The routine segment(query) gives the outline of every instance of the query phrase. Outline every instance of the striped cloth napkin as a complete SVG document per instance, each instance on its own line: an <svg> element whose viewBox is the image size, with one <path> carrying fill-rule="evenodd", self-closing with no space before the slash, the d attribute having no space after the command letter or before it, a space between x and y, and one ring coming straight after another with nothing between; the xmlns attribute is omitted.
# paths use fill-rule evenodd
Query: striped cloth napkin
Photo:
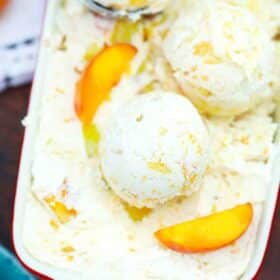
<svg viewBox="0 0 280 280"><path fill-rule="evenodd" d="M29 82L32 78L36 60L36 56L38 48L38 43L43 17L45 2L44 0L10 0L6 8L0 15L0 91L2 91L8 87L20 85Z"/></svg>

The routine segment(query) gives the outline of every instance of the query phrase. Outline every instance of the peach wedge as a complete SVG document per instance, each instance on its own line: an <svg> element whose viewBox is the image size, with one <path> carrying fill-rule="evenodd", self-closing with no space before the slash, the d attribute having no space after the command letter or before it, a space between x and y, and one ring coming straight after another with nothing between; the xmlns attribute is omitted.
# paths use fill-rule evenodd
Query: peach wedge
<svg viewBox="0 0 280 280"><path fill-rule="evenodd" d="M81 78L78 82L76 87L75 104L75 110L77 115L85 126L86 125L90 124L100 104L109 98L111 89L118 83L125 72L129 70L130 63L138 51L135 47L129 44L115 44L108 47L104 47L91 61L83 73Z"/></svg>
<svg viewBox="0 0 280 280"><path fill-rule="evenodd" d="M155 232L155 237L164 245L168 248L181 253L192 253L205 252L215 250L231 244L245 233L251 223L253 215L253 208L251 204L247 203L225 211L216 213L211 215L168 227Z"/></svg>

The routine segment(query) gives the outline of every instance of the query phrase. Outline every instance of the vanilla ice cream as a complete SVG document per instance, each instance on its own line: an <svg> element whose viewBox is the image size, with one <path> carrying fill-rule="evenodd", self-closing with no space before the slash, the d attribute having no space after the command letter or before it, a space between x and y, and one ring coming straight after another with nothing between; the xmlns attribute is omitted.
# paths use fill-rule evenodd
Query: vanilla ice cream
<svg viewBox="0 0 280 280"><path fill-rule="evenodd" d="M100 133L99 153L87 156L81 124L74 111L75 85L92 45L114 44L108 39L114 31L112 20L97 16L84 7L81 1L65 0L62 6L60 1L49 1L49 14L42 46L36 84L34 88L30 113L25 121L27 135L19 180L15 210L14 233L16 249L23 261L32 268L52 279L108 279L137 280L141 279L182 280L189 279L226 280L249 279L262 252L266 222L271 220L269 208L274 202L277 188L279 149L274 141L279 121L273 118L276 105L274 99L266 100L247 113L236 118L229 117L201 116L207 127L207 131L194 108L186 97L169 93L138 94L153 88L174 92L180 91L169 66L161 55L160 43L175 16L190 2L199 2L202 10L206 10L203 0L174 0L158 27L149 26L154 22L145 20L145 26L153 31L151 36L143 39L142 28L133 35L132 41L138 52L129 71L114 88L109 99L101 105L94 119L95 124ZM154 236L154 232L164 227L180 223L222 211L249 202L254 206L254 219L248 231L239 239L223 249L199 254L179 254L161 245ZM153 209L134 209L119 199L108 186L132 204L152 206L182 193L188 194L198 189L193 195L171 200ZM266 6L271 0L231 0L232 3L254 3L263 2ZM193 27L188 31L200 29L202 36L206 31L195 23L202 22L193 16ZM219 42L224 49L224 40L211 40L217 53ZM275 66L274 89L279 83L278 66ZM222 59L224 69L230 68L232 59ZM131 211L140 213L142 220L132 218ZM185 36L186 28L178 31L178 39ZM209 4L216 6L216 0L207 0ZM208 163L207 144L211 149ZM205 29L210 17L205 16ZM217 15L218 25L222 21ZM224 79L224 72L218 74ZM61 51L61 41L65 47ZM280 59L280 51L275 61ZM190 15L198 13L193 10ZM278 12L273 8L276 17ZM213 70L219 66L214 64ZM172 184L174 189L168 187Z"/></svg>
<svg viewBox="0 0 280 280"><path fill-rule="evenodd" d="M137 96L122 107L112 116L104 133L101 138L100 149L101 166L106 180L111 188L123 199L132 205L139 207L154 207L179 195L189 195L199 188L199 180L204 172L207 161L208 133L197 111L187 99L174 93L166 92L153 92L148 94Z"/></svg>
<svg viewBox="0 0 280 280"><path fill-rule="evenodd" d="M279 59L276 59L274 65L273 80L272 87L276 96L277 99L280 100L280 79L279 81L280 73L280 63ZM280 42L276 41L275 44L275 45L277 56L278 58L280 55Z"/></svg>
<svg viewBox="0 0 280 280"><path fill-rule="evenodd" d="M195 5L180 14L164 41L164 52L172 67L175 75L185 93L201 111L216 115L235 115L250 109L264 97L270 94L268 84L271 80L271 75L274 53L274 49L264 23L256 12L254 6L249 5L249 1L226 1L217 0L213 1L197 1Z"/></svg>

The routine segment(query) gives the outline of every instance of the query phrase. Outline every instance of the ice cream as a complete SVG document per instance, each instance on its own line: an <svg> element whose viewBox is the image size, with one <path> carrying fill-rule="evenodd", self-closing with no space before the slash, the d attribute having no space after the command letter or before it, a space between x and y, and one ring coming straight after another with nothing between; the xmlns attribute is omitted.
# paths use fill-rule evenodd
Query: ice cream
<svg viewBox="0 0 280 280"><path fill-rule="evenodd" d="M249 5L249 1L216 1L199 1L186 11L183 11L166 37L164 43L164 52L172 67L175 75L184 92L201 111L216 115L236 115L251 108L264 97L270 94L268 85L271 80L271 74L274 54L274 50L266 27L256 11L255 6Z"/></svg>
<svg viewBox="0 0 280 280"><path fill-rule="evenodd" d="M182 195L189 195L199 188L199 182L207 164L208 154L208 133L198 113L187 98L174 93L158 91L135 97L116 112L111 117L101 137L100 150L101 167L105 179L114 192L131 205L138 207L148 207L152 208L173 198Z"/></svg>
<svg viewBox="0 0 280 280"><path fill-rule="evenodd" d="M14 227L16 248L25 262L36 267L54 279L104 279L157 279L166 280L205 279L210 280L227 279L236 280L248 276L258 255L260 233L266 228L267 210L271 205L268 199L277 194L271 190L277 190L277 147L274 143L278 120L273 118L276 104L272 99L262 103L253 110L237 118L202 117L207 125L211 149L210 160L201 182L198 177L188 193L200 189L189 197L174 199L152 210L144 208L139 210L118 199L109 186L133 203L143 204L144 197L152 197L147 180L136 185L143 173L150 174L149 182L164 182L160 185L163 195L159 198L154 194L154 203L173 196L181 191L168 192L167 180L173 180L179 186L192 180L183 178L179 164L186 159L189 170L193 171L191 163L198 164L197 174L202 174L204 169L202 156L195 154L191 157L187 155L186 149L194 150L196 144L179 142L178 136L190 130L206 150L207 134L195 110L185 97L164 93L164 98L154 105L150 99L153 93L139 96L140 91L158 88L176 92L180 90L172 76L172 70L158 51L161 45L154 45L153 39L157 43L165 34L166 27L171 28L174 12L183 11L183 7L174 5L179 1L185 4L193 0L172 0L172 7L163 18L159 17L159 27L151 27L152 20L145 20L145 27L152 28L151 35L142 42L142 28L134 31L133 39L129 43L136 45L138 52L129 70L110 92L110 98L100 104L93 121L101 136L98 155L96 148L100 136L83 134L81 122L74 110L75 86L81 75L84 60L89 61L103 44L114 45L115 41L108 40L113 21L97 16L84 8L81 1L66 0L62 6L51 0L46 30L54 31L44 35L42 47L43 55L47 61L36 75L39 83L34 89L30 114L24 121L27 131L27 138L17 196ZM199 254L174 252L161 244L154 234L159 229L229 209L248 202L253 204L254 214L253 221L248 230L242 237L227 247L208 253ZM121 145L125 154L111 157L109 150L106 160L102 149L112 149ZM163 153L168 169L162 164L155 163L158 149ZM224 219L226 226L217 225L216 230L225 238L224 229L228 230L228 219ZM94 152L86 154L87 136L89 136ZM127 116L137 116L138 123L148 128L148 133L141 127L137 130L135 119ZM116 60L109 58L101 68L106 70ZM162 175L152 169L164 172L172 169L173 174ZM121 182L137 182L122 189ZM111 173L119 180L116 185L109 177ZM65 49L61 52L61 40L66 38ZM270 0L238 0L244 3ZM140 193L140 187L144 194L135 198L131 193ZM145 118L138 115L149 105L150 110L145 109ZM137 220L132 216L135 212L143 217ZM163 129L156 133L163 124L170 132ZM192 244L203 245L201 241L194 242L192 237ZM143 156L148 157L149 170ZM96 89L90 92L95 98ZM217 241L209 236L209 242ZM187 126L178 126L185 121ZM122 124L120 129L113 124ZM147 60L146 66L138 70ZM123 153L119 148L115 153ZM100 157L104 164L100 166ZM276 184L270 184L273 178ZM205 165L208 158L205 154ZM172 239L179 235L171 235Z"/></svg>

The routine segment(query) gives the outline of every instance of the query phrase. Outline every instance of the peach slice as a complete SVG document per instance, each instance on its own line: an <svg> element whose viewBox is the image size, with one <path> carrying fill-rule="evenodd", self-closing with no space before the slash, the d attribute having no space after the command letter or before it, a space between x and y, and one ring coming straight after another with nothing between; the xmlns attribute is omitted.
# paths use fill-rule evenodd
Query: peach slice
<svg viewBox="0 0 280 280"><path fill-rule="evenodd" d="M100 104L109 98L111 89L120 81L122 75L129 70L129 66L131 61L137 53L137 49L132 45L124 43L120 43L105 48L98 53L91 61L83 73L81 78L78 82L76 87L75 108L76 113L84 125L89 125Z"/></svg>
<svg viewBox="0 0 280 280"><path fill-rule="evenodd" d="M218 249L228 245L232 243L244 234L248 228L252 220L253 214L253 208L251 204L247 203L225 211L216 213L211 215L168 227L155 232L155 237L168 248L181 253L194 252L205 252Z"/></svg>

